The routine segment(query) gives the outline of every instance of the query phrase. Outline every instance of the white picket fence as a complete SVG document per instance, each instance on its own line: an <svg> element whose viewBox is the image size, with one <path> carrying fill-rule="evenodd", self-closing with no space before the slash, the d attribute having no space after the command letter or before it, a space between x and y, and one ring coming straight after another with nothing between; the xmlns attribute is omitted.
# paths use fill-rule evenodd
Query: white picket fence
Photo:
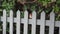
<svg viewBox="0 0 60 34"><path fill-rule="evenodd" d="M0 20L3 22L3 34L6 34L6 22L9 22L10 26L9 27L9 34L13 34L13 23L16 23L16 34L20 34L20 24L23 23L24 25L23 34L28 34L28 24L31 24L32 26L31 34L36 34L36 25L40 25L40 34L45 34L45 26L49 26L49 34L54 34L54 27L59 27L59 34L60 34L60 21L55 21L55 15L53 11L50 13L50 20L45 20L45 12L43 10L41 13L41 19L36 19L36 12L34 10L32 13L32 19L28 19L28 12L26 10L24 13L24 18L20 18L20 11L18 9L16 17L13 17L13 12L14 11L10 10L10 16L9 17L5 16L7 15L6 10L3 10L3 17L2 15Z"/></svg>

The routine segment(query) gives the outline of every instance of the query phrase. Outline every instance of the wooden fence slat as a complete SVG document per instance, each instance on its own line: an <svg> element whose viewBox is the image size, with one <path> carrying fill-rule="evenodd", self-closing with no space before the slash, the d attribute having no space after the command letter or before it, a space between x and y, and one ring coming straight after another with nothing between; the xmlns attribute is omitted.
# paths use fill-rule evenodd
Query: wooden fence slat
<svg viewBox="0 0 60 34"><path fill-rule="evenodd" d="M3 34L6 34L6 10L3 10Z"/></svg>
<svg viewBox="0 0 60 34"><path fill-rule="evenodd" d="M24 20L25 18L24 27L24 33L22 34L28 34L28 12L26 10L24 13Z"/></svg>
<svg viewBox="0 0 60 34"><path fill-rule="evenodd" d="M54 34L54 23L55 17L54 19L55 15L53 11L50 13L50 23L49 30L49 34Z"/></svg>
<svg viewBox="0 0 60 34"><path fill-rule="evenodd" d="M36 13L37 12L33 11L32 16L32 30L31 34L36 34Z"/></svg>
<svg viewBox="0 0 60 34"><path fill-rule="evenodd" d="M17 21L16 30L16 34L20 34L20 11L18 9L17 14Z"/></svg>
<svg viewBox="0 0 60 34"><path fill-rule="evenodd" d="M20 24L21 22L25 22L23 23L24 24L24 29L23 30L24 30L23 34L28 34L28 24L31 24L32 25L32 31L31 31L31 34L36 34L36 25L40 25L40 34L45 34L45 26L49 26L49 34L54 34L54 27L59 27L59 34L60 34L60 25L59 24L60 24L60 21L54 21L55 20L55 15L54 12L52 12L50 13L50 20L47 20L47 22L45 23L46 20L45 19L45 12L44 11L41 13L41 20L40 21L36 19L36 12L34 10L32 14L32 19L28 19L28 12L26 11L24 12L24 18L21 20L21 18L20 18L21 16L20 16L20 11L19 10L17 11L17 17L16 18L13 18L13 11L12 10L10 10L10 16L9 17L7 17L7 13L6 13L6 10L3 10L3 16L2 15L0 21L2 21L3 22L3 32L1 33L6 34L6 25L7 23L6 22L9 22L9 24L10 26L9 26L9 34L13 34L13 22L16 22L17 25L16 25L16 34L20 34ZM48 24L47 22L49 22ZM16 20L14 21L14 20ZM30 22L32 22L30 23ZM38 21L38 22L37 21ZM38 23L38 24L37 24ZM47 24L47 25L46 25Z"/></svg>
<svg viewBox="0 0 60 34"><path fill-rule="evenodd" d="M41 21L40 30L40 34L45 34L45 13L44 10L41 14Z"/></svg>
<svg viewBox="0 0 60 34"><path fill-rule="evenodd" d="M10 24L9 22L10 26L10 34L13 34L13 12L14 11L10 10Z"/></svg>

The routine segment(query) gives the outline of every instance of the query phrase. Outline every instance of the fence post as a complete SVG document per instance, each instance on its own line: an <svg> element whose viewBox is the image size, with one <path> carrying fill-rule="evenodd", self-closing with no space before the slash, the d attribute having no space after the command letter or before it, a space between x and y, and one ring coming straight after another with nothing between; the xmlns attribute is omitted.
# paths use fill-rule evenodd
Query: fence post
<svg viewBox="0 0 60 34"><path fill-rule="evenodd" d="M37 12L33 11L32 16L32 33L30 34L36 34L36 13Z"/></svg>
<svg viewBox="0 0 60 34"><path fill-rule="evenodd" d="M50 21L49 30L49 34L54 34L54 25L55 15L53 11L50 13Z"/></svg>
<svg viewBox="0 0 60 34"><path fill-rule="evenodd" d="M45 34L45 13L44 10L41 14L41 21L40 30L40 34Z"/></svg>
<svg viewBox="0 0 60 34"><path fill-rule="evenodd" d="M24 26L24 34L28 34L28 13L27 9L24 13L24 17L25 21Z"/></svg>
<svg viewBox="0 0 60 34"><path fill-rule="evenodd" d="M16 34L20 34L20 11L18 9L17 14L17 21L16 30Z"/></svg>
<svg viewBox="0 0 60 34"><path fill-rule="evenodd" d="M13 12L14 11L10 10L10 34L13 34Z"/></svg>
<svg viewBox="0 0 60 34"><path fill-rule="evenodd" d="M3 10L3 34L6 34L6 10Z"/></svg>

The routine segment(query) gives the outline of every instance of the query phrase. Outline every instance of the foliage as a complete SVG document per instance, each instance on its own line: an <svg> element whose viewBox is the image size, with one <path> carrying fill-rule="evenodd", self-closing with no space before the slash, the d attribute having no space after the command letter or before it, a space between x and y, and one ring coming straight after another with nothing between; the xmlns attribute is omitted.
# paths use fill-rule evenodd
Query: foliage
<svg viewBox="0 0 60 34"><path fill-rule="evenodd" d="M2 3L3 10L4 9L5 9L9 12L10 9L14 9L13 8L15 4L15 0L11 0L9 1L4 0Z"/></svg>
<svg viewBox="0 0 60 34"><path fill-rule="evenodd" d="M7 2L8 1L4 0L2 4L3 9L6 9L8 12L9 14L9 10L14 8L15 2L15 0L11 0ZM36 9L35 7L38 5L35 3L32 4L24 5L24 10L27 10L25 9L30 8L32 11ZM60 0L58 0L56 5L54 6L53 7L53 8L56 14L57 13L60 11L60 6L59 8L57 4L60 4ZM52 1L50 0L38 0L38 2L43 4L43 6L45 6L50 2ZM60 20L60 13L56 18L56 20ZM47 8L46 13L48 13L50 9L48 9ZM42 9L39 8L39 12L37 13L41 12ZM23 15L23 11L22 13L21 11L22 15L21 14L22 18L24 14ZM2 25L1 23L0 26L0 30L2 26ZM9 28L7 28L7 31L9 31ZM8 23L7 24L8 26Z"/></svg>

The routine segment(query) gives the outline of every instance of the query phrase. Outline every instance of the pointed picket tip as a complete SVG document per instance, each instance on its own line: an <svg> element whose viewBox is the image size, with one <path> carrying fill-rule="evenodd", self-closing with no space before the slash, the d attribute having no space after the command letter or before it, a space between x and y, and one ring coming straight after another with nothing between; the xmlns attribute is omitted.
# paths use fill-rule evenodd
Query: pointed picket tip
<svg viewBox="0 0 60 34"><path fill-rule="evenodd" d="M36 16L36 11L33 11L32 14L32 16Z"/></svg>
<svg viewBox="0 0 60 34"><path fill-rule="evenodd" d="M26 9L24 13L24 18L27 19L28 19L28 11Z"/></svg>
<svg viewBox="0 0 60 34"><path fill-rule="evenodd" d="M13 13L13 10L10 10L10 13Z"/></svg>
<svg viewBox="0 0 60 34"><path fill-rule="evenodd" d="M42 10L41 14L45 14L44 10L43 12Z"/></svg>
<svg viewBox="0 0 60 34"><path fill-rule="evenodd" d="M10 16L13 17L13 10L10 10Z"/></svg>
<svg viewBox="0 0 60 34"><path fill-rule="evenodd" d="M55 14L54 12L54 8L50 13L50 15Z"/></svg>
<svg viewBox="0 0 60 34"><path fill-rule="evenodd" d="M28 11L26 10L25 9L24 14L28 14Z"/></svg>
<svg viewBox="0 0 60 34"><path fill-rule="evenodd" d="M53 21L55 20L55 13L52 11L50 14L50 20Z"/></svg>
<svg viewBox="0 0 60 34"><path fill-rule="evenodd" d="M17 10L17 12L20 12L20 10Z"/></svg>
<svg viewBox="0 0 60 34"><path fill-rule="evenodd" d="M6 10L4 8L3 12L3 16L6 16Z"/></svg>
<svg viewBox="0 0 60 34"><path fill-rule="evenodd" d="M20 10L19 11L18 9L17 14L20 14Z"/></svg>
<svg viewBox="0 0 60 34"><path fill-rule="evenodd" d="M4 14L7 12L4 8L3 13Z"/></svg>
<svg viewBox="0 0 60 34"><path fill-rule="evenodd" d="M6 12L5 8L3 11L4 12Z"/></svg>
<svg viewBox="0 0 60 34"><path fill-rule="evenodd" d="M33 11L32 14L32 19L36 19L36 11Z"/></svg>
<svg viewBox="0 0 60 34"><path fill-rule="evenodd" d="M49 14L54 13L53 11Z"/></svg>
<svg viewBox="0 0 60 34"><path fill-rule="evenodd" d="M28 11L26 10L25 9L24 15L28 15Z"/></svg>
<svg viewBox="0 0 60 34"><path fill-rule="evenodd" d="M26 11L25 9L25 13L28 13L27 9Z"/></svg>
<svg viewBox="0 0 60 34"><path fill-rule="evenodd" d="M41 19L42 21L45 20L45 12L43 10L41 13Z"/></svg>
<svg viewBox="0 0 60 34"><path fill-rule="evenodd" d="M55 14L53 11L50 13L50 15Z"/></svg>
<svg viewBox="0 0 60 34"><path fill-rule="evenodd" d="M20 11L18 9L17 14L18 15L16 15L19 20L20 18Z"/></svg>
<svg viewBox="0 0 60 34"><path fill-rule="evenodd" d="M34 13L36 13L36 11L31 12Z"/></svg>

